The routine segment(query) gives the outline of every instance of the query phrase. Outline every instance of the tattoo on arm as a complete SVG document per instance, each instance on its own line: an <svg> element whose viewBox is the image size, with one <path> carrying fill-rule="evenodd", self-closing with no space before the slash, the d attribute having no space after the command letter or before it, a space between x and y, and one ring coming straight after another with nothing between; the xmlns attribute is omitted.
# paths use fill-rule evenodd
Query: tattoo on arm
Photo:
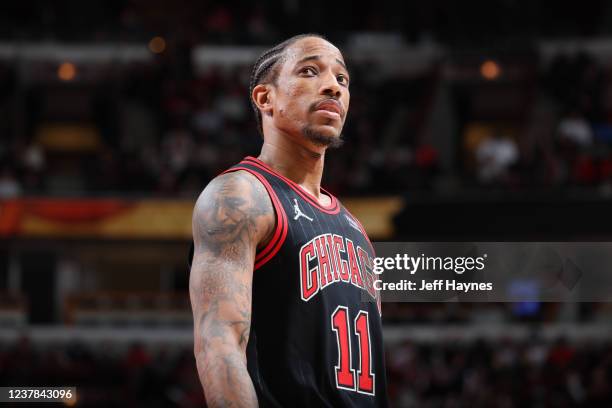
<svg viewBox="0 0 612 408"><path fill-rule="evenodd" d="M274 211L269 197L263 186L253 176L237 172L223 175L212 181L199 198L194 211L193 228L195 249L190 279L190 295L194 317L194 350L199 373L209 407L226 407L258 406L252 382L247 372L245 352L250 332L252 275L257 245L270 235L274 227Z"/></svg>

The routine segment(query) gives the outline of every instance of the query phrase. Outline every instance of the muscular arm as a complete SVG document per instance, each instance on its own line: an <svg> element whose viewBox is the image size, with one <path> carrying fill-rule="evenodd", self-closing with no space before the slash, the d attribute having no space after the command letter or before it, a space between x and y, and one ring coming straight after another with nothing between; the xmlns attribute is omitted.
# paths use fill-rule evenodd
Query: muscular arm
<svg viewBox="0 0 612 408"><path fill-rule="evenodd" d="M274 227L274 210L264 187L251 175L245 172L236 172L222 175L213 180L202 193L195 206L193 219L194 256L190 276L190 296L194 318L194 351L199 375L209 407L257 407L257 399L253 384L247 371L245 350L249 335L251 315L252 278L256 247L270 236Z"/></svg>

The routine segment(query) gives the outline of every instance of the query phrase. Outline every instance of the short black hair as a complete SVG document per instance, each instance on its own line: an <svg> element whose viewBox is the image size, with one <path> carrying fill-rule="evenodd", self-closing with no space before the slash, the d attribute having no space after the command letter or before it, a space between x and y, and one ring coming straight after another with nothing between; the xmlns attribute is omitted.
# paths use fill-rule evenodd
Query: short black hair
<svg viewBox="0 0 612 408"><path fill-rule="evenodd" d="M259 133L263 137L262 117L260 111L252 98L253 89L258 85L262 83L274 83L278 76L278 62L282 59L287 48L300 39L311 37L315 37L327 40L323 35L315 33L308 33L294 36L284 41L265 51L256 61L252 70L249 85L249 97L252 108L254 112Z"/></svg>

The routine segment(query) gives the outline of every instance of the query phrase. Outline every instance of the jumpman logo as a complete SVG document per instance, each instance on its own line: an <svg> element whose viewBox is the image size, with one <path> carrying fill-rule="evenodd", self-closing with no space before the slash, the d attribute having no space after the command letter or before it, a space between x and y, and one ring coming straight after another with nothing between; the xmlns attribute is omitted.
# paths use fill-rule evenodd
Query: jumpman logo
<svg viewBox="0 0 612 408"><path fill-rule="evenodd" d="M298 205L297 199L294 199L294 208L295 214L293 219L296 220L300 217L303 217L307 219L312 222L313 220L312 218L304 214L301 210Z"/></svg>

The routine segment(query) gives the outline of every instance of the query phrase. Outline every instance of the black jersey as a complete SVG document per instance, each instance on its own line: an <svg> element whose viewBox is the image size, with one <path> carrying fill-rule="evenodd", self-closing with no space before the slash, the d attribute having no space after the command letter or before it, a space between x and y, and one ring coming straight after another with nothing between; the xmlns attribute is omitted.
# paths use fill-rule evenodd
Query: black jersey
<svg viewBox="0 0 612 408"><path fill-rule="evenodd" d="M266 247L257 252L253 275L251 331L247 347L248 368L261 407L360 407L387 406L386 380L380 311L380 298L373 285L374 277L372 270L374 250L362 226L335 197L323 190L331 199L330 206L322 206L314 197L292 181L284 177L256 158L248 157L227 172L244 170L257 177L267 190L275 210L277 221L273 237Z"/></svg>

